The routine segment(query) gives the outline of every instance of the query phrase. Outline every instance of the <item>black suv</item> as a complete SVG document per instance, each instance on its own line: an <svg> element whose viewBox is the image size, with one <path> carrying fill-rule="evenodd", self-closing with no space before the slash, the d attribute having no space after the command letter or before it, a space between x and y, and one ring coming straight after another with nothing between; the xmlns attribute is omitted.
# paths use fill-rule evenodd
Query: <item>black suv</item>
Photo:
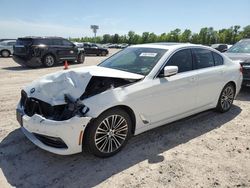
<svg viewBox="0 0 250 188"><path fill-rule="evenodd" d="M90 43L83 43L83 46L85 50L85 53L89 55L90 54L94 54L100 56L106 56L109 52L107 49L100 46L96 44Z"/></svg>
<svg viewBox="0 0 250 188"><path fill-rule="evenodd" d="M61 63L65 61L76 61L79 63L83 63L85 59L85 53L83 48L78 47L68 40L60 37L25 37L23 38L18 38L14 46L13 59L19 64L30 67L38 67L40 66L51 67L58 63Z"/></svg>

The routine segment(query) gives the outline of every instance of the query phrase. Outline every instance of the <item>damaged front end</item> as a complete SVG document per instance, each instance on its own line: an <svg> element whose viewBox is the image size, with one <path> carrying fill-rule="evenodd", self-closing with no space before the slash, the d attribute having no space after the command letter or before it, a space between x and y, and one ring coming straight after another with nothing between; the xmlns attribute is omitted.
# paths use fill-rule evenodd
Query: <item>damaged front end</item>
<svg viewBox="0 0 250 188"><path fill-rule="evenodd" d="M99 104L87 104L91 106L84 105L84 100L112 89L129 85L141 79L143 76L105 68L93 67L88 68L59 72L45 76L40 79L35 81L31 84L21 91L21 99L17 107L17 119L21 126L21 128L25 135L35 144L41 148L54 153L64 155L82 152L82 137L87 126L93 117L87 114L94 106Z"/></svg>
<svg viewBox="0 0 250 188"><path fill-rule="evenodd" d="M74 101L70 96L65 94L65 104L57 105L53 106L41 100L34 98L29 98L24 90L22 90L21 93L20 107L22 108L25 114L31 117L35 114L41 115L43 117L47 119L58 121L62 121L67 120L77 115L82 116L83 116L87 113L89 109L78 100Z"/></svg>

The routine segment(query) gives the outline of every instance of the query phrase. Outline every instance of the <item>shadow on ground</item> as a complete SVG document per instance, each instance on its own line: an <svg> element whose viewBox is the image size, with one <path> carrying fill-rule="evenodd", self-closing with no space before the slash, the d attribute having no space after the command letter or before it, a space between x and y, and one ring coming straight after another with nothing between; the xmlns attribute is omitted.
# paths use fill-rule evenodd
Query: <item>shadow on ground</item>
<svg viewBox="0 0 250 188"><path fill-rule="evenodd" d="M23 71L30 70L43 69L47 69L55 67L62 67L65 65L62 63L58 63L56 64L52 67L42 67L44 66L35 67L33 68L20 65L17 64L17 66L4 67L1 69L12 71ZM75 62L69 62L69 66L72 65L79 65L79 63Z"/></svg>
<svg viewBox="0 0 250 188"><path fill-rule="evenodd" d="M242 88L240 92L236 98L236 100L245 101L250 101L250 87L242 87Z"/></svg>
<svg viewBox="0 0 250 188"><path fill-rule="evenodd" d="M92 187L98 185L113 175L121 172L145 160L149 163L158 163L166 160L162 153L189 141L214 129L224 126L229 121L233 119L241 113L241 108L234 105L230 111L223 114L212 111L207 111L191 117L158 128L132 138L124 149L119 153L111 158L103 159L97 158L85 152L79 154L68 156L60 156L49 153L40 149L35 146L25 138L20 129L17 129L4 138L1 143L0 154L0 166L7 180L13 186L18 187L59 187L63 185L66 187Z"/></svg>

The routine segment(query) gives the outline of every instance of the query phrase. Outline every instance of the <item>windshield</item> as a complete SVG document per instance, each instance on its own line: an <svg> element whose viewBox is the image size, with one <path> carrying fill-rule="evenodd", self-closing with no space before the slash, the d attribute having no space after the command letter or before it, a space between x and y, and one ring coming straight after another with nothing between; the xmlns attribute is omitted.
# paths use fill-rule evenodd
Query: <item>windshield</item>
<svg viewBox="0 0 250 188"><path fill-rule="evenodd" d="M143 75L147 75L152 69L167 50L166 49L146 48L138 48L134 47L132 48L127 48L121 51L107 59L100 64L98 66L116 69L129 72Z"/></svg>
<svg viewBox="0 0 250 188"><path fill-rule="evenodd" d="M247 41L242 40L244 41L240 41L231 47L227 52L234 53L250 53L250 40L245 40Z"/></svg>

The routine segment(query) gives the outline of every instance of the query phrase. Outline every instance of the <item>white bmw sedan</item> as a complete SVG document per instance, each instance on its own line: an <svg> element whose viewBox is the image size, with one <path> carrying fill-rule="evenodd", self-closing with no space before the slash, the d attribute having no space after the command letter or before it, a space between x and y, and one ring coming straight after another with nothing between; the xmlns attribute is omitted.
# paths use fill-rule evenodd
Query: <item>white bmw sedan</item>
<svg viewBox="0 0 250 188"><path fill-rule="evenodd" d="M57 154L66 155L81 152L84 146L93 154L100 157L110 157L122 149L130 137L151 129L183 118L209 109L215 109L220 112L226 112L231 108L233 101L240 89L242 80L242 74L240 65L233 62L225 56L212 48L200 45L186 44L161 43L159 44L147 44L130 46L107 59L98 65L68 70L47 75L33 82L21 91L21 99L17 107L17 119L25 135L35 144L41 148Z"/></svg>

